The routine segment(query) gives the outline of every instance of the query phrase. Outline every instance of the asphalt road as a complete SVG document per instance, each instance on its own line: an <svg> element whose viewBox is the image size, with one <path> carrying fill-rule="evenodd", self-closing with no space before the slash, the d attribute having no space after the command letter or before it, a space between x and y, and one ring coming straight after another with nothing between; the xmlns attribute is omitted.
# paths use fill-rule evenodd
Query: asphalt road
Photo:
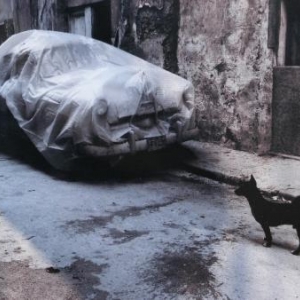
<svg viewBox="0 0 300 300"><path fill-rule="evenodd" d="M34 165L0 153L0 300L6 300L113 299L129 300L136 299L282 299L297 299L300 295L299 280L300 258L289 253L297 244L296 232L290 227L285 226L272 230L274 234L274 245L271 249L262 247L263 232L250 214L249 208L245 200L236 196L231 186L221 184L184 172L163 167L150 170L141 165L137 172L128 172L128 166L120 172L106 170L69 176L50 172L41 165Z"/></svg>

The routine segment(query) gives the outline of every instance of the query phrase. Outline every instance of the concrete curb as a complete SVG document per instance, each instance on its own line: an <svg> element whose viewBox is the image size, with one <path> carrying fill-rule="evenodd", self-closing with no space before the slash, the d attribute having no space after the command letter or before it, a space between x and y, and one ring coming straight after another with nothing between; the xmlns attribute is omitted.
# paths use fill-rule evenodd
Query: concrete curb
<svg viewBox="0 0 300 300"><path fill-rule="evenodd" d="M249 179L247 178L241 178L233 176L227 176L226 174L203 168L196 167L188 163L183 163L182 165L183 169L191 173L211 179L220 182L235 186L237 186L242 183L247 181ZM260 190L264 195L268 197L279 196L285 199L290 200L294 200L295 196L291 194L279 191L271 191L267 189L260 188Z"/></svg>
<svg viewBox="0 0 300 300"><path fill-rule="evenodd" d="M293 199L300 194L300 168L300 160L289 159L278 156L260 156L256 154L247 152L228 149L216 144L207 143L203 143L195 141L190 141L183 144L183 147L193 153L194 158L190 158L183 161L182 166L186 171L235 186L239 185L242 182L249 180L251 173L255 176L259 188L263 194L269 197L278 196L289 200Z"/></svg>
<svg viewBox="0 0 300 300"><path fill-rule="evenodd" d="M201 168L187 162L183 162L182 167L187 171L200 176L206 177L213 180L223 182L227 184L234 185L238 185L241 183L246 181L246 178L244 179L233 176L229 176L223 173L215 171L216 170L210 170L207 168Z"/></svg>

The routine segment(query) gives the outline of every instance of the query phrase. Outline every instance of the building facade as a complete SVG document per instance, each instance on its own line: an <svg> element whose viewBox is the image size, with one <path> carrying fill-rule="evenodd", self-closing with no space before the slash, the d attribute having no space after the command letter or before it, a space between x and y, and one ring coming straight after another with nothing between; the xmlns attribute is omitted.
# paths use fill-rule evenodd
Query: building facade
<svg viewBox="0 0 300 300"><path fill-rule="evenodd" d="M0 42L13 33L33 28L73 32L95 38L115 45L190 80L195 85L197 113L197 123L201 130L201 140L217 142L236 149L265 153L271 150L296 155L300 155L300 103L298 95L297 79L300 75L299 67L300 63L300 22L298 17L300 6L297 0L174 0L10 0L0 0Z"/></svg>

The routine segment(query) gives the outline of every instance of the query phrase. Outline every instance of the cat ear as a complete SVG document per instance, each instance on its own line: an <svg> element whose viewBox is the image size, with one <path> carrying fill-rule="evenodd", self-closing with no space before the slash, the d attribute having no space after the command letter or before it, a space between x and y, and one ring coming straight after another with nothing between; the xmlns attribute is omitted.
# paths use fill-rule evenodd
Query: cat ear
<svg viewBox="0 0 300 300"><path fill-rule="evenodd" d="M253 175L251 175L251 177L250 182L256 186L256 181Z"/></svg>

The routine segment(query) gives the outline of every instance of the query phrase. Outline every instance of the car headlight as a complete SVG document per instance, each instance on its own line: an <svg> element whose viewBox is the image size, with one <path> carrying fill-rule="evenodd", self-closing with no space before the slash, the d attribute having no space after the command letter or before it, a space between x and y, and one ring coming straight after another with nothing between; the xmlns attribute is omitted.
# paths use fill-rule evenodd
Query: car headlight
<svg viewBox="0 0 300 300"><path fill-rule="evenodd" d="M94 107L96 115L103 116L101 115L105 115L108 109L108 104L106 100L104 99L99 99L101 100L97 100L95 104L95 107Z"/></svg>

